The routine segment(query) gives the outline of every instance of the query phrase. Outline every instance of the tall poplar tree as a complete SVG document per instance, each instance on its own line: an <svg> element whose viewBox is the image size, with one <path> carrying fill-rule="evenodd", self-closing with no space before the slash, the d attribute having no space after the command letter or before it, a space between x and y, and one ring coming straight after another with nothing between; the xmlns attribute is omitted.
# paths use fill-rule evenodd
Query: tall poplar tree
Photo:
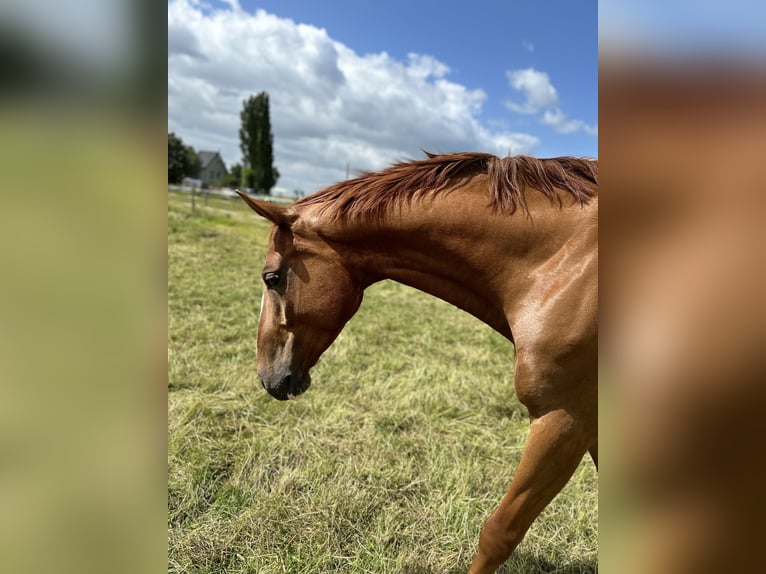
<svg viewBox="0 0 766 574"><path fill-rule="evenodd" d="M273 164L273 138L270 122L269 97L266 92L261 92L256 96L251 96L243 102L243 108L241 112L240 146L243 156L242 185L253 189L260 193L269 194L280 174Z"/></svg>

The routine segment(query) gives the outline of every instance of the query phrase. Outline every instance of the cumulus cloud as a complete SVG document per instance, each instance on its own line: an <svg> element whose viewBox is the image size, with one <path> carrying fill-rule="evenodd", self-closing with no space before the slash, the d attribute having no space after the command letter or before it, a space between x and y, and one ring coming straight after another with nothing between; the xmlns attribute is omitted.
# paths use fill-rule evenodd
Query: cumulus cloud
<svg viewBox="0 0 766 574"><path fill-rule="evenodd" d="M541 123L552 127L557 133L568 134L583 131L592 135L597 135L597 126L592 126L581 120L568 118L559 106L558 92L553 85L547 73L531 68L519 70L513 70L506 73L510 86L524 95L523 102L506 101L506 107L511 110L523 114L541 114L540 119Z"/></svg>
<svg viewBox="0 0 766 574"><path fill-rule="evenodd" d="M550 81L548 74L531 68L521 70L507 71L507 78L512 88L522 92L525 97L524 102L520 103L509 101L506 104L508 108L519 113L534 114L544 109L556 106L558 102L558 93Z"/></svg>
<svg viewBox="0 0 766 574"><path fill-rule="evenodd" d="M539 142L536 136L487 127L478 119L487 94L448 80L450 67L429 55L412 53L403 61L384 53L362 55L330 37L325 30L260 11L250 15L232 0L227 8L214 9L190 0L175 0L168 5L168 127L197 149L220 150L228 165L240 161L238 134L240 112L244 98L261 91L269 92L275 147L275 162L282 175L278 186L310 192L345 177L347 163L355 170L375 170L406 157L421 157L421 149L436 151L480 150L505 155L509 149L516 153L530 153Z"/></svg>

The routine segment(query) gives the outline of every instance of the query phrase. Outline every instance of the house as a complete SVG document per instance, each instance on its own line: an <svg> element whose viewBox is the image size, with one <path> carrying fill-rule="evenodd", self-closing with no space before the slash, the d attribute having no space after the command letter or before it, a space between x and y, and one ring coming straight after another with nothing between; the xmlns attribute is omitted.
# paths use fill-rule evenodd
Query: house
<svg viewBox="0 0 766 574"><path fill-rule="evenodd" d="M222 178L228 175L228 171L219 153L211 151L200 151L198 154L201 166L199 178L202 182L203 187L209 187L216 184Z"/></svg>

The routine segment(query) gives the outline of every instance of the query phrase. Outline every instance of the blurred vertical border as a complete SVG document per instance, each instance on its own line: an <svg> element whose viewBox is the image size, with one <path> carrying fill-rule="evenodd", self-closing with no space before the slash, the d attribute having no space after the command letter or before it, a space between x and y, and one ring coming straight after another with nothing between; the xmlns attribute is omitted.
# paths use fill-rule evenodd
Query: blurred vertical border
<svg viewBox="0 0 766 574"><path fill-rule="evenodd" d="M166 309L165 152L167 35L165 6L143 0L25 0L0 5L0 290L0 555L5 572L148 572L166 569Z"/></svg>
<svg viewBox="0 0 766 574"><path fill-rule="evenodd" d="M765 571L761 555L766 498L766 298L766 39L756 22L763 23L766 9L756 2L606 2L600 3L599 148L601 186L600 257L601 330L600 359L600 569L605 573L656 574Z"/></svg>

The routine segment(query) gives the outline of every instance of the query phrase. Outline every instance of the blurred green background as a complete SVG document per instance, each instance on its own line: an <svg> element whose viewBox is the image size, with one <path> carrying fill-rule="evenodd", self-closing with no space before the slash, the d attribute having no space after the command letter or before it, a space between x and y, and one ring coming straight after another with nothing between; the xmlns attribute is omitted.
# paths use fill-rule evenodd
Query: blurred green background
<svg viewBox="0 0 766 574"><path fill-rule="evenodd" d="M166 30L163 5L121 0L57 2L5 2L0 9L0 265L0 500L0 554L5 572L159 572L166 567L166 435L165 174Z"/></svg>

